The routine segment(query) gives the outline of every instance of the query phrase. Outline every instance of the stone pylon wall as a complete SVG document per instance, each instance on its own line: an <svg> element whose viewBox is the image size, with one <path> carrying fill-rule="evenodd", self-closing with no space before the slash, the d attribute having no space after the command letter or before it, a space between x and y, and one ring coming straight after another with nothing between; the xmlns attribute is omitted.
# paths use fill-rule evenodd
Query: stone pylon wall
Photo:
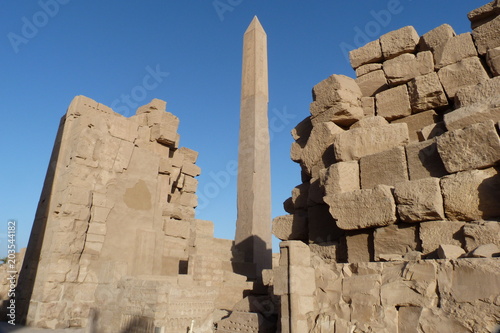
<svg viewBox="0 0 500 333"><path fill-rule="evenodd" d="M186 148L179 148L178 118L166 111L166 103L157 99L138 109L135 116L125 118L107 107L83 96L78 96L72 102L61 123L19 281L19 314L30 326L56 328L93 326L100 332L133 332L135 328L164 327L166 332L184 332L194 319L197 331L211 333L216 309L229 309L243 298L243 291L252 289L252 283L246 282L246 277L232 273L232 241L213 238L213 222L195 219L197 177L201 169L195 164L198 153Z"/></svg>
<svg viewBox="0 0 500 333"><path fill-rule="evenodd" d="M451 27L445 24L421 36L410 26L382 35L376 40L350 53L351 63L356 72L356 79L334 74L314 87L310 113L292 132L291 159L300 164L302 183L295 188L283 205L289 214L273 220L273 233L284 241L299 240L308 245L303 251L311 251L311 264L299 263L292 257L276 271L275 281L288 280L289 286L277 292L290 301L302 299L282 309L282 318L291 318L287 325L298 332L343 332L344 324L361 332L397 332L397 317L413 316L415 327L403 332L434 332L431 317L450 318L450 327L439 332L490 332L500 316L497 287L490 290L491 298L478 293L460 297L461 288L472 289L483 280L498 285L498 270L492 272L487 266L498 267L498 259L479 260L462 258L480 258L498 256L500 241L500 140L499 136L500 104L500 3L494 1L468 14L474 31L457 36ZM311 267L316 270L315 291L292 290L292 286L313 282ZM338 328L322 329L320 324L326 315L333 321L346 321ZM473 311L463 311L471 304L482 305L484 317ZM412 279L412 269L428 271L428 276ZM285 241L282 252L293 253ZM414 297L430 298L431 303L421 302ZM439 258L452 261L432 261ZM477 276L467 273L476 270Z"/></svg>

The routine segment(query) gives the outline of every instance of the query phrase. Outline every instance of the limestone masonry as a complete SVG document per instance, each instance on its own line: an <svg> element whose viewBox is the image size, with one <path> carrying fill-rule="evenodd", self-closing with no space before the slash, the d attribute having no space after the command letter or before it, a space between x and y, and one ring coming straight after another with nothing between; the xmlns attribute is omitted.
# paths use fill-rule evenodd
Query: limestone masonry
<svg viewBox="0 0 500 333"><path fill-rule="evenodd" d="M272 233L282 241L279 255L262 259L258 250L249 256L246 249L269 249L265 226L238 221L237 243L213 237L213 222L195 219L197 177L201 170L196 164L198 152L179 146L178 118L166 111L166 103L156 99L141 108L129 119L86 97L76 97L62 118L29 243L19 275L18 316L29 326L49 328L84 328L90 332L170 332L397 333L490 333L499 328L500 318L500 0L495 0L469 13L473 32L457 35L447 23L420 36L410 25L388 33L349 54L357 78L333 74L313 87L310 114L292 130L291 159L301 166L300 182L283 205L288 214L272 220ZM248 84L242 88L242 120L253 119L255 127L267 127L267 67L264 32L256 18L249 28L247 61L253 57L263 61L247 64ZM263 172L263 179L241 178L252 191L238 193L239 214L254 215L258 222L266 221L269 202L253 200L259 186L268 186L268 158L241 142L239 148L249 155L240 160L240 173L250 168ZM243 138L255 137L255 128L242 126ZM5 315L8 284L0 285ZM8 275L5 265L0 266L0 278ZM269 153L267 137L261 152Z"/></svg>

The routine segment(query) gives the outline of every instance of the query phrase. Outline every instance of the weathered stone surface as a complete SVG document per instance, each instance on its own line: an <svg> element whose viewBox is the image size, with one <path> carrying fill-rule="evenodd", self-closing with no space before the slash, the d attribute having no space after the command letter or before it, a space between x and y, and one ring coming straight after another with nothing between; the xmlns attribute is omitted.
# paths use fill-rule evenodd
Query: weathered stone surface
<svg viewBox="0 0 500 333"><path fill-rule="evenodd" d="M489 20L500 14L500 7L498 1L494 0L476 9L475 9L468 13L468 17L472 25L472 30L479 26L483 24Z"/></svg>
<svg viewBox="0 0 500 333"><path fill-rule="evenodd" d="M361 90L363 97L370 97L375 95L375 94L388 88L387 81L386 77L383 70L376 70L366 74L356 79L356 82Z"/></svg>
<svg viewBox="0 0 500 333"><path fill-rule="evenodd" d="M466 33L450 38L445 42L441 44L434 49L434 53L435 67L438 69L457 62L461 60L469 57L473 57L477 56L477 51L474 42L470 33Z"/></svg>
<svg viewBox="0 0 500 333"><path fill-rule="evenodd" d="M376 108L377 116L381 116L390 121L396 119L404 117L411 115L411 109L407 86L405 85L401 85L394 88L389 89L379 93L375 96L376 100Z"/></svg>
<svg viewBox="0 0 500 333"><path fill-rule="evenodd" d="M460 108L472 104L481 103L490 98L497 96L500 89L500 77L494 77L494 78L483 81L479 84L466 87L459 89L455 97L455 107Z"/></svg>
<svg viewBox="0 0 500 333"><path fill-rule="evenodd" d="M351 129L364 127L363 128L377 127L387 125L389 124L383 117L379 116L367 116L355 123L349 128Z"/></svg>
<svg viewBox="0 0 500 333"><path fill-rule="evenodd" d="M380 37L380 42L382 50L382 53L385 59L390 59L395 57L403 53L410 53L414 52L418 43L420 38L413 26L408 26L388 33Z"/></svg>
<svg viewBox="0 0 500 333"><path fill-rule="evenodd" d="M337 221L337 226L342 229L347 230L351 230L360 229L378 226L384 226L392 224L396 222L396 208L393 196L390 187L380 185L372 189L362 190L325 196L324 200L330 207L330 213Z"/></svg>
<svg viewBox="0 0 500 333"><path fill-rule="evenodd" d="M354 106L359 105L361 96L361 92L355 80L343 75L332 75L313 87L313 101L310 108L313 117L330 108L337 103L348 103Z"/></svg>
<svg viewBox="0 0 500 333"><path fill-rule="evenodd" d="M419 141L424 141L429 140L441 135L447 131L446 127L444 123L445 122L439 122L434 124L426 126L419 131L417 132Z"/></svg>
<svg viewBox="0 0 500 333"><path fill-rule="evenodd" d="M446 93L449 98L454 98L458 91L462 88L475 85L481 82L489 79L489 77L478 57L470 57L462 60L454 64L444 67L439 70L438 75Z"/></svg>
<svg viewBox="0 0 500 333"><path fill-rule="evenodd" d="M361 106L362 106L365 117L374 116L375 116L375 98L373 97L362 97L361 100Z"/></svg>
<svg viewBox="0 0 500 333"><path fill-rule="evenodd" d="M349 55L350 59L351 66L356 69L362 65L369 63L377 62L383 59L381 45L378 39L371 42L357 49L350 51Z"/></svg>
<svg viewBox="0 0 500 333"><path fill-rule="evenodd" d="M490 243L491 244L487 244L481 245L479 246L475 249L468 255L469 257L478 258L487 258L496 257L500 256L500 249L496 244Z"/></svg>
<svg viewBox="0 0 500 333"><path fill-rule="evenodd" d="M464 227L465 244L466 243L465 249L469 252L481 245L492 243L500 247L500 223L496 221L486 222L479 222L467 223Z"/></svg>
<svg viewBox="0 0 500 333"><path fill-rule="evenodd" d="M372 231L362 232L350 233L346 236L347 256L347 260L349 263L368 262L373 260L373 255L371 249L370 243L370 239L372 236Z"/></svg>
<svg viewBox="0 0 500 333"><path fill-rule="evenodd" d="M429 51L423 51L425 52L420 52L416 55L408 53L403 54L393 59L388 60L383 63L383 69L388 82L392 86L399 85L407 82L417 77L431 73L434 69L434 65L432 53Z"/></svg>
<svg viewBox="0 0 500 333"><path fill-rule="evenodd" d="M465 254L465 252L460 246L452 245L443 245L443 244L439 246L437 253L439 259L456 259Z"/></svg>
<svg viewBox="0 0 500 333"><path fill-rule="evenodd" d="M486 23L482 25L475 28L472 32L476 46L480 55L485 55L489 49L495 48L500 46L500 16L497 17Z"/></svg>
<svg viewBox="0 0 500 333"><path fill-rule="evenodd" d="M359 77L373 71L377 70L382 69L382 64L378 63L371 63L369 64L363 65L357 68L356 67L355 73L356 71L356 77Z"/></svg>
<svg viewBox="0 0 500 333"><path fill-rule="evenodd" d="M488 168L490 169L466 171L447 176L441 179L441 184L446 216L451 220L472 221L500 217L500 207L496 198L500 198L500 178L498 172L495 168Z"/></svg>
<svg viewBox="0 0 500 333"><path fill-rule="evenodd" d="M434 124L437 118L437 114L433 109L428 111L422 112L400 119L390 122L393 123L405 123L408 125L409 135L410 141L419 141L419 137L418 133L425 127Z"/></svg>
<svg viewBox="0 0 500 333"><path fill-rule="evenodd" d="M406 124L391 124L386 126L366 128L356 128L342 133L334 137L333 143L336 157L338 161L342 161L357 160L364 156L373 154L406 144L409 140L408 133L408 128Z"/></svg>
<svg viewBox="0 0 500 333"><path fill-rule="evenodd" d="M360 176L359 165L357 161L349 161L347 162L341 162L333 164L328 168L320 171L320 183L324 190L326 195L333 195L337 193L351 192L360 189Z"/></svg>
<svg viewBox="0 0 500 333"><path fill-rule="evenodd" d="M440 181L438 178L424 178L422 179L397 183L394 189L394 194L397 205L397 209L400 219L406 222L419 222L445 219L443 204L443 199L441 194Z"/></svg>
<svg viewBox="0 0 500 333"><path fill-rule="evenodd" d="M307 208L307 202L309 194L308 195L310 184L309 182L305 182L295 187L292 191L292 201L295 209L302 209Z"/></svg>
<svg viewBox="0 0 500 333"><path fill-rule="evenodd" d="M311 250L311 253L313 253L319 256L324 262L329 263L336 263L337 261L337 249L338 243L328 242L324 243L316 244L310 244L309 246Z"/></svg>
<svg viewBox="0 0 500 333"><path fill-rule="evenodd" d="M405 147L406 151L409 174L410 181L429 177L435 177L439 178L447 174L448 174L441 159L437 149L436 139L432 139L427 141L411 143Z"/></svg>
<svg viewBox="0 0 500 333"><path fill-rule="evenodd" d="M450 173L473 169L490 167L497 163L500 159L500 139L498 135L493 121L491 120L482 123L474 124L463 129L460 129L445 133L437 138L437 148L446 169Z"/></svg>
<svg viewBox="0 0 500 333"><path fill-rule="evenodd" d="M471 104L455 110L444 115L444 122L448 131L458 130L473 124L486 122L491 119L495 122L500 121L500 90L499 95L486 99L479 103Z"/></svg>
<svg viewBox="0 0 500 333"><path fill-rule="evenodd" d="M370 189L380 184L384 185L393 186L399 182L408 180L408 171L405 151L404 147L395 147L395 148L375 154L362 157L360 160L361 188L364 189Z"/></svg>
<svg viewBox="0 0 500 333"><path fill-rule="evenodd" d="M500 47L498 47L488 50L486 59L489 67L494 76L499 76L500 74Z"/></svg>
<svg viewBox="0 0 500 333"><path fill-rule="evenodd" d="M444 24L428 32L422 36L420 40L419 47L420 51L427 51L425 50L433 51L437 47L445 43L450 39L456 35L455 31L449 24Z"/></svg>
<svg viewBox="0 0 500 333"><path fill-rule="evenodd" d="M398 332L414 333L418 333L418 326L420 315L422 311L422 307L404 306L406 307L400 307L398 313Z"/></svg>
<svg viewBox="0 0 500 333"><path fill-rule="evenodd" d="M468 333L472 332L463 325L456 319L450 316L439 309L432 309L424 308L421 315L420 320L420 324L421 332L425 333L438 332L444 332Z"/></svg>
<svg viewBox="0 0 500 333"><path fill-rule="evenodd" d="M336 103L332 106L322 112L311 118L311 121L314 127L315 126L323 122L333 122L338 125L343 126L349 126L360 119L364 116L364 111L359 101L356 105L349 103L340 102Z"/></svg>
<svg viewBox="0 0 500 333"><path fill-rule="evenodd" d="M306 145L302 151L301 158L304 167L306 168L307 172L311 173L313 168L318 162L321 158L329 146L331 146L336 136L345 131L338 126L331 122L324 122L326 123L321 123L315 126L314 127L308 140Z"/></svg>
<svg viewBox="0 0 500 333"><path fill-rule="evenodd" d="M433 221L431 222L425 222L420 224L419 236L422 243L422 249L424 254L429 254L437 250L440 245L454 245L462 247L464 243L463 228L465 224L464 222L434 221Z"/></svg>
<svg viewBox="0 0 500 333"><path fill-rule="evenodd" d="M344 232L338 228L336 222L333 218L329 212L329 207L325 204L320 204L308 208L308 222L309 242L320 243L336 241L342 236Z"/></svg>
<svg viewBox="0 0 500 333"><path fill-rule="evenodd" d="M291 134L294 140L298 142L299 143L306 143L309 137L313 127L311 122L311 118L309 116L304 119L296 126L292 129Z"/></svg>
<svg viewBox="0 0 500 333"><path fill-rule="evenodd" d="M275 236L279 239L283 241L290 240L300 240L307 239L308 235L307 223L307 219L303 217L299 214L295 215L289 215L279 216L273 219L272 226L272 231Z"/></svg>
<svg viewBox="0 0 500 333"><path fill-rule="evenodd" d="M412 226L399 224L376 229L373 234L374 236L374 251L375 261L379 261L384 255L405 255L406 253L417 249L417 242L418 238L416 226Z"/></svg>
<svg viewBox="0 0 500 333"><path fill-rule="evenodd" d="M218 327L217 331L222 333L226 333L240 331L243 329L246 331L261 331L267 333L273 332L273 325L264 318L260 313L238 312L233 312L229 317L222 320L218 322Z"/></svg>
<svg viewBox="0 0 500 333"><path fill-rule="evenodd" d="M448 101L438 76L435 72L433 72L426 75L416 77L408 83L408 89L412 108L415 113L427 110L445 107L448 105Z"/></svg>

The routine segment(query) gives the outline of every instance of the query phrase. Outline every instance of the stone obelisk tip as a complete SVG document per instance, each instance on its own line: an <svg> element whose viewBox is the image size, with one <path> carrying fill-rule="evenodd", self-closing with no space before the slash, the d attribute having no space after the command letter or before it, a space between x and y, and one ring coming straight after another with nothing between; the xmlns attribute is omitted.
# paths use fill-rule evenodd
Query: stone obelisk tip
<svg viewBox="0 0 500 333"><path fill-rule="evenodd" d="M255 29L260 30L264 32L264 29L261 24L257 16L254 16L254 17L252 20L245 33L249 32L250 31Z"/></svg>

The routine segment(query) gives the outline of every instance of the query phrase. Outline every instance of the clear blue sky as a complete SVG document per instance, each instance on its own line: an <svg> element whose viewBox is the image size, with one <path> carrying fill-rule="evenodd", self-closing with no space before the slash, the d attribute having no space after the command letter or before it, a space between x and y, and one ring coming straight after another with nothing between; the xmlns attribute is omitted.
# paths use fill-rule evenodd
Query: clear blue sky
<svg viewBox="0 0 500 333"><path fill-rule="evenodd" d="M18 248L26 247L59 121L74 96L85 95L128 116L136 110L121 100L121 95L132 95L130 104L144 105L154 97L168 101L167 110L180 118L181 145L200 152L198 164L202 169L198 193L201 207L197 211L197 218L214 221L216 237L233 239L236 219L236 176L223 177L222 173L237 160L242 36L254 15L258 16L268 35L270 100L270 118L274 123L271 133L273 216L283 215L282 202L289 196L293 187L301 182L299 166L289 159L290 130L309 113L312 86L332 74L354 75L343 50L377 38L381 34L412 24L421 35L445 22L452 25L457 33L470 31L467 13L488 1L425 0L287 1L263 0L191 0L187 1L157 0L130 1L60 0L24 1L5 0L0 3L0 92L2 112L0 183L0 255L6 252L7 220L18 220ZM159 71L157 83L145 90L142 81L149 71Z"/></svg>

